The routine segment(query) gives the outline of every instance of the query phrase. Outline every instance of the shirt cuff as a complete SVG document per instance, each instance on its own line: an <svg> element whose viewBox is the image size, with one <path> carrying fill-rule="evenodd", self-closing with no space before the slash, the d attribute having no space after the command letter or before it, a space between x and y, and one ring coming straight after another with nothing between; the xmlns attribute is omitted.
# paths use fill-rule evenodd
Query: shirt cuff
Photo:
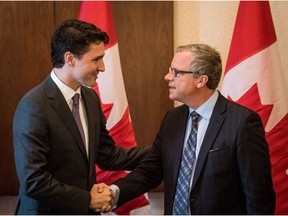
<svg viewBox="0 0 288 216"><path fill-rule="evenodd" d="M118 198L119 200L120 191L119 187L116 185L113 184L109 186L112 191L114 192L115 196L115 203L113 207L112 208L113 211L117 206Z"/></svg>

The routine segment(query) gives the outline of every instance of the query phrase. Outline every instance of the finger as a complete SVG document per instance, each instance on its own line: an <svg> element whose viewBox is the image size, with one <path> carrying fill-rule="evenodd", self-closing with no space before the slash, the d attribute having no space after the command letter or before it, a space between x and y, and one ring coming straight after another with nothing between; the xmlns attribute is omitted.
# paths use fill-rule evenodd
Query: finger
<svg viewBox="0 0 288 216"><path fill-rule="evenodd" d="M97 185L97 191L98 193L102 193L104 190L104 186L102 185Z"/></svg>
<svg viewBox="0 0 288 216"><path fill-rule="evenodd" d="M110 199L112 200L108 203L112 206L114 206L115 202L115 200L114 199Z"/></svg>
<svg viewBox="0 0 288 216"><path fill-rule="evenodd" d="M113 190L111 188L110 190L111 196L114 200L115 198L115 194Z"/></svg>
<svg viewBox="0 0 288 216"><path fill-rule="evenodd" d="M106 212L110 212L112 210L112 206L108 206L106 209Z"/></svg>
<svg viewBox="0 0 288 216"><path fill-rule="evenodd" d="M111 197L110 195L111 201L110 202L111 206L114 206L115 202L115 195L112 191Z"/></svg>
<svg viewBox="0 0 288 216"><path fill-rule="evenodd" d="M103 206L102 208L102 212L105 213L110 212L112 208L112 206L108 205L110 206Z"/></svg>
<svg viewBox="0 0 288 216"><path fill-rule="evenodd" d="M103 206L101 210L101 212L106 212L107 206Z"/></svg>

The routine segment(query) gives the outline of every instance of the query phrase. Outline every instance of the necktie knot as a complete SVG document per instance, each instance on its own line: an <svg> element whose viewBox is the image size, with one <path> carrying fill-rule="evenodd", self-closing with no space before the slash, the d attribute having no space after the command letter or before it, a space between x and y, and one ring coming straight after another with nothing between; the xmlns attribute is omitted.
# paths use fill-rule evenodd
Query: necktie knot
<svg viewBox="0 0 288 216"><path fill-rule="evenodd" d="M73 98L73 105L79 106L77 105L79 105L79 101L80 95L81 94L77 93L73 96L72 100Z"/></svg>
<svg viewBox="0 0 288 216"><path fill-rule="evenodd" d="M191 114L193 123L194 122L197 122L199 117L199 114L195 111L194 110Z"/></svg>
<svg viewBox="0 0 288 216"><path fill-rule="evenodd" d="M195 111L194 110L191 114L192 120L192 128L196 133L198 129L198 120L200 115Z"/></svg>

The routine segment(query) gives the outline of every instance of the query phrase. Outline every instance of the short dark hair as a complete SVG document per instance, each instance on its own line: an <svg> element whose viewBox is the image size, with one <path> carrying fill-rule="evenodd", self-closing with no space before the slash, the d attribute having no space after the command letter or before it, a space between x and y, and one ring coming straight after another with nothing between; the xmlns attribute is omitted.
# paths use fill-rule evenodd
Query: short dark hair
<svg viewBox="0 0 288 216"><path fill-rule="evenodd" d="M109 43L109 37L106 32L103 31L99 28L93 24L78 20L74 19L70 19L65 21L59 26L58 26L53 35L51 39L51 55L52 63L53 67L58 68L62 68L64 64L64 54L69 51L79 58L88 51L90 44L103 42L105 45Z"/></svg>

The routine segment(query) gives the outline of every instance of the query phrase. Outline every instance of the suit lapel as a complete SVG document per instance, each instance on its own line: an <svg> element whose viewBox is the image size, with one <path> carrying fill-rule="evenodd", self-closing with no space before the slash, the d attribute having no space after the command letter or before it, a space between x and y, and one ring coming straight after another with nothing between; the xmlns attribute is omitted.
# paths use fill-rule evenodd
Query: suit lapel
<svg viewBox="0 0 288 216"><path fill-rule="evenodd" d="M83 141L81 137L81 135L78 128L71 111L64 97L61 92L53 81L50 76L48 76L45 82L45 89L47 96L47 97L51 99L51 106L58 114L62 120L66 127L74 138L82 153L87 160L87 155Z"/></svg>
<svg viewBox="0 0 288 216"><path fill-rule="evenodd" d="M86 113L89 138L88 146L89 150L89 158L93 158L91 154L95 154L95 149L93 144L95 143L96 135L96 131L95 127L92 126L96 125L94 123L96 120L96 116L93 114L96 113L97 107L94 107L93 104L95 104L95 101L91 101L94 99L91 97L87 97L88 93L89 94L88 90L84 87L82 87L82 95L84 103Z"/></svg>
<svg viewBox="0 0 288 216"><path fill-rule="evenodd" d="M97 149L99 145L100 121L99 116L101 115L102 111L101 107L100 100L95 91L82 86L82 94L85 108L86 112L87 121L89 138L88 146L89 150L89 182L90 188L95 182L96 177L95 168L95 163L97 160L97 153L98 153Z"/></svg>
<svg viewBox="0 0 288 216"><path fill-rule="evenodd" d="M212 146L222 126L224 121L225 121L225 117L221 114L225 111L226 102L223 96L219 93L219 96L216 103L211 117L210 122L206 131L201 148L201 149L198 156L197 162L193 179L192 188L194 187L199 177L205 161Z"/></svg>

